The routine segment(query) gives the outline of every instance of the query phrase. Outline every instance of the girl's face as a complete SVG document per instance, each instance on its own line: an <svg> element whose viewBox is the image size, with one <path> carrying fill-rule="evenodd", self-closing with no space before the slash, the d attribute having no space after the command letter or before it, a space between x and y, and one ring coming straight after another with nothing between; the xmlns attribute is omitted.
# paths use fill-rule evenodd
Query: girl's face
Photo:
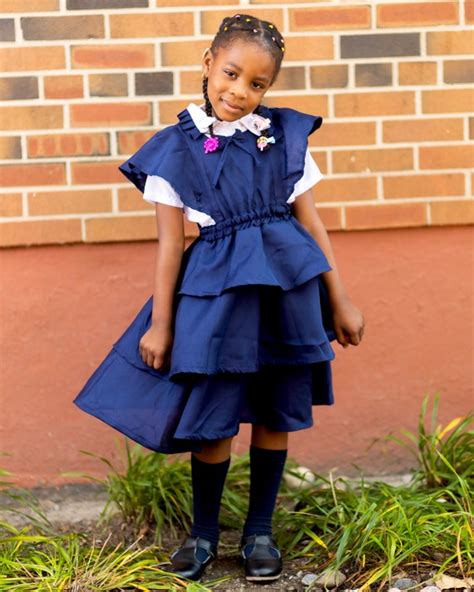
<svg viewBox="0 0 474 592"><path fill-rule="evenodd" d="M221 47L218 51L217 56L213 57L211 52L208 48L203 57L203 75L208 77L208 96L213 108L213 116L225 121L234 121L252 112L260 103L271 84L275 68L275 61L271 54L258 44L235 40L228 49Z"/></svg>

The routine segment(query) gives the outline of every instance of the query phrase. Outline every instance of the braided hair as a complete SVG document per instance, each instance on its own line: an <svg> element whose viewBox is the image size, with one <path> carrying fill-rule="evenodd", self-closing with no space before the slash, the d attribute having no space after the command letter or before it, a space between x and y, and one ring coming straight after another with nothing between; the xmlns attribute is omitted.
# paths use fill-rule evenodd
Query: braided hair
<svg viewBox="0 0 474 592"><path fill-rule="evenodd" d="M275 25L270 22L262 20L256 17L246 14L239 13L229 17L225 17L221 23L218 31L214 38L210 47L211 53L215 55L220 48L226 48L230 46L235 39L243 39L246 41L259 43L273 56L275 63L275 71L269 86L271 86L274 82L279 72L284 55L285 49L285 42ZM205 109L206 113L210 118L212 115L212 106L209 99L207 90L208 84L208 78L204 76L202 84L202 89L205 102ZM212 122L209 127L209 132L211 137L215 137ZM253 113L260 115L260 106L257 106ZM261 130L261 135L266 137L268 132L265 130Z"/></svg>

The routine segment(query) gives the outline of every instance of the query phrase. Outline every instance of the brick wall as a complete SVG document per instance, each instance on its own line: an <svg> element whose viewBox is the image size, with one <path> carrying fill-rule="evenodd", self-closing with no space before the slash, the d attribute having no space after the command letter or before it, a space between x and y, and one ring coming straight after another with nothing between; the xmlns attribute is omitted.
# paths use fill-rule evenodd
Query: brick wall
<svg viewBox="0 0 474 592"><path fill-rule="evenodd" d="M241 11L274 21L286 39L287 51L278 81L266 97L266 105L291 107L323 116L324 124L311 138L312 153L326 177L314 191L319 211L329 231L473 223L474 215L472 196L474 123L472 82L474 77L473 43L474 1L430 2L365 1L280 2L276 0L253 0L240 3L217 0L0 0L0 63L5 74L0 82L0 246L153 239L156 235L154 211L116 168L158 129L176 122L176 114L191 101L201 102L200 58L224 16ZM185 224L188 236L196 235L196 224Z"/></svg>

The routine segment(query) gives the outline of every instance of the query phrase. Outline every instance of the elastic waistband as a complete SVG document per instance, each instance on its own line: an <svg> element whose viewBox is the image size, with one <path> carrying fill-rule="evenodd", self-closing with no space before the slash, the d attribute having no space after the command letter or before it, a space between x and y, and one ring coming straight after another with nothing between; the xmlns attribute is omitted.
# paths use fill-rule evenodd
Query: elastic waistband
<svg viewBox="0 0 474 592"><path fill-rule="evenodd" d="M200 238L209 241L215 240L231 234L237 229L247 228L251 226L260 226L266 223L279 220L288 219L292 216L291 207L287 204L272 204L259 209L258 212L245 212L218 222L214 225L206 226L200 228Z"/></svg>

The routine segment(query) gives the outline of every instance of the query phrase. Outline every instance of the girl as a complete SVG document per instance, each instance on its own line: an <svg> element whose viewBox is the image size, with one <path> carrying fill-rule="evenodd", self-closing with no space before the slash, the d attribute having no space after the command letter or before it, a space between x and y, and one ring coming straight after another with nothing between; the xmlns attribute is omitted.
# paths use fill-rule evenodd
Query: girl
<svg viewBox="0 0 474 592"><path fill-rule="evenodd" d="M171 556L173 572L197 581L217 554L219 505L229 464L232 439L243 422L252 423L249 506L239 548L248 581L269 581L281 576L282 556L272 536L272 517L287 453L288 433L312 426L312 406L333 404L330 361L336 357L329 341L336 340L344 347L360 344L365 324L361 312L352 305L341 282L329 239L317 212L310 189L322 176L308 151L308 136L321 126L322 118L287 108L267 108L261 102L278 75L286 45L274 24L244 14L224 18L210 48L203 53L202 65L204 105L192 104L178 114L178 123L158 132L119 168L143 193L146 200L156 204L158 240L153 294L75 399L77 405L150 449L170 453L190 451L193 489L193 524L189 536ZM200 236L184 252L183 213L199 225Z"/></svg>

